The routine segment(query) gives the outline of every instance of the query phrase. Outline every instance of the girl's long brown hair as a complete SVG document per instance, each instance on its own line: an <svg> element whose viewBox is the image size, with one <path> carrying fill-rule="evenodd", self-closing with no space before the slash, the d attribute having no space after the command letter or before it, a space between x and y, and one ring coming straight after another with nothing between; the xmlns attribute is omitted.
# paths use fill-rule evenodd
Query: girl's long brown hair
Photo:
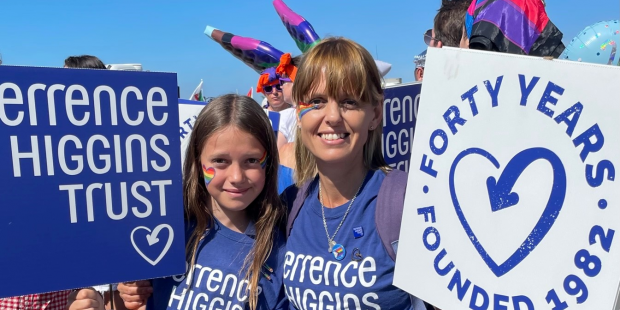
<svg viewBox="0 0 620 310"><path fill-rule="evenodd" d="M197 118L188 144L184 166L183 192L186 221L195 223L195 227L186 245L186 255L190 263L187 277L191 277L197 254L197 248L206 231L213 227L214 221L213 216L208 207L211 197L208 193L205 184L200 159L201 152L206 142L213 134L226 128L232 126L250 134L261 143L267 152L266 178L264 188L256 199L245 209L250 220L255 223L256 234L254 246L246 258L243 269L247 269L245 277L248 283L250 309L256 309L258 297L258 285L261 275L261 269L271 253L276 233L282 229L286 216L286 210L280 201L277 189L278 153L276 140L269 119L258 103L249 97L230 94L219 97L210 102L200 113Z"/></svg>

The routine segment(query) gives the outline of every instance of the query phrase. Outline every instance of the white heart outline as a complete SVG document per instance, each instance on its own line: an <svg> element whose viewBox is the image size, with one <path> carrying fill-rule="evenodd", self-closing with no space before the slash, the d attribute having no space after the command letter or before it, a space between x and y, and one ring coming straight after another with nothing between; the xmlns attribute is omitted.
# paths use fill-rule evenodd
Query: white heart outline
<svg viewBox="0 0 620 310"><path fill-rule="evenodd" d="M174 238L174 232L171 226L167 224L161 224L156 227L152 231L162 230L160 229L166 228L170 232L169 235L168 240L164 248L159 256L154 261L147 257L137 246L134 240L134 234L136 230L142 229L146 230L150 233L153 233L150 229L144 226L139 226L133 229L131 233L131 237L130 238L133 245L138 254L144 258L149 263L154 266L163 258L169 249L171 245Z"/></svg>

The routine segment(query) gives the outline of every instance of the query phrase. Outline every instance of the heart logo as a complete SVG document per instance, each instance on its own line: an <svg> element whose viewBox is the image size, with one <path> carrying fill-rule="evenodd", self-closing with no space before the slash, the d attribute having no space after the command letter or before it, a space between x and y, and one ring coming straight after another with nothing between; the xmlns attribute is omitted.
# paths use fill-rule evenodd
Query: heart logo
<svg viewBox="0 0 620 310"><path fill-rule="evenodd" d="M533 229L519 247L503 263L499 264L488 254L470 226L462 210L456 195L454 183L454 176L456 168L459 162L468 155L477 154L486 158L499 170L501 164L488 152L479 148L471 148L461 152L455 159L450 169L449 182L450 192L453 204L458 217L466 233L483 260L496 276L500 277L514 268L530 254L542 240L553 225L562 208L566 192L566 176L564 167L558 156L550 150L543 148L530 148L519 153L510 160L497 180L493 177L489 177L486 182L492 211L496 212L516 205L519 201L519 193L512 192L512 188L523 171L536 160L543 159L549 162L553 169L553 186L547 204L540 218Z"/></svg>
<svg viewBox="0 0 620 310"><path fill-rule="evenodd" d="M161 224L151 231L149 228L143 226L139 226L134 229L131 233L131 241L136 251L149 263L154 266L163 258L169 249L172 243L174 238L174 234L173 230L171 226L167 224ZM161 241L157 237L159 233L162 229L168 229L169 233L168 239L165 246L159 256L154 260L152 260L144 254L136 244L134 238L134 233L142 228L150 233L146 235L146 237L149 247Z"/></svg>

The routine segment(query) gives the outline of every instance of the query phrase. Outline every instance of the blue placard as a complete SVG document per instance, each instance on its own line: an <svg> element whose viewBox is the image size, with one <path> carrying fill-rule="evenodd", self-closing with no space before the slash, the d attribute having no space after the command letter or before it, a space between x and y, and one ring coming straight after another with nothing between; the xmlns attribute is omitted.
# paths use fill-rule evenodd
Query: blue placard
<svg viewBox="0 0 620 310"><path fill-rule="evenodd" d="M13 296L185 273L183 209L178 127L177 84L176 74L99 70L0 66L0 266L5 284L0 291L0 297Z"/></svg>
<svg viewBox="0 0 620 310"><path fill-rule="evenodd" d="M417 115L417 109L420 97L421 83L392 86L384 90L383 133L383 154L386 161L391 167L405 171L408 171L414 132Z"/></svg>

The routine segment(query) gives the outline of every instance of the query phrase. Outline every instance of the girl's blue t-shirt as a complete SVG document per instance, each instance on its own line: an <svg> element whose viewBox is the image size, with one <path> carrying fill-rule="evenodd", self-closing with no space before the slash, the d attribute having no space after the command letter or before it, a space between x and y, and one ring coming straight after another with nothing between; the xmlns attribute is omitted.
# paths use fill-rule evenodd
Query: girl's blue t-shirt
<svg viewBox="0 0 620 310"><path fill-rule="evenodd" d="M147 304L147 310L205 310L209 309L242 310L249 309L249 299L245 277L244 262L254 243L255 229L252 222L243 234L229 229L216 220L214 228L209 230L199 245L192 278L188 279L186 275L182 275L152 280L153 293ZM282 263L285 251L283 234L277 233L272 252L263 268L258 291L259 295L257 309L263 310L280 309L288 309L288 301L283 291L282 278Z"/></svg>
<svg viewBox="0 0 620 310"><path fill-rule="evenodd" d="M368 172L360 191L334 240L345 248L338 252L345 256L339 261L334 255L328 251L328 241L323 222L321 205L318 199L318 183L316 178L309 188L309 193L296 219L287 242L283 268L285 291L290 303L290 309L397 309L401 310L414 309L424 309L423 302L392 285L395 264L385 249L377 232L375 222L376 199L385 174L381 170ZM349 202L332 209L324 208L325 220L331 238L340 223L349 204ZM292 205L292 201L287 201L289 209ZM290 200L296 197L285 197Z"/></svg>

